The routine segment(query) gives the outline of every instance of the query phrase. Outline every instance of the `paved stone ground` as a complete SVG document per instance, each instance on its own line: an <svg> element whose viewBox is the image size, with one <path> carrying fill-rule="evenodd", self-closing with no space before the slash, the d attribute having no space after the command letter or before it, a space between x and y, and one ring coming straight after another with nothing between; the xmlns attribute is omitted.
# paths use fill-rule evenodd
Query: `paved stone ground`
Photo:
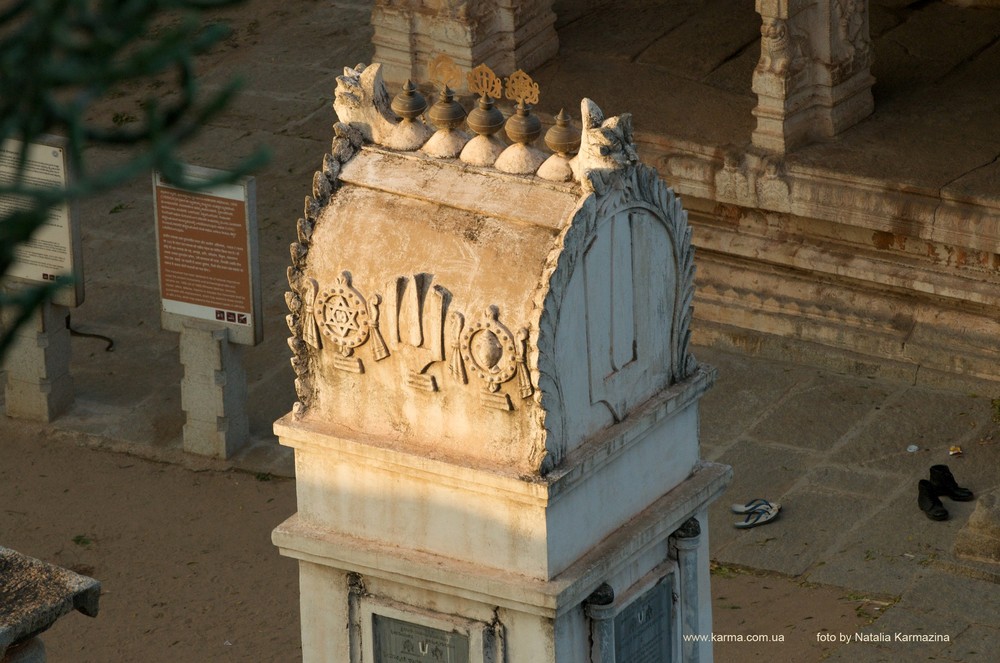
<svg viewBox="0 0 1000 663"><path fill-rule="evenodd" d="M771 571L863 593L900 598L868 631L947 633L950 643L852 643L837 649L831 660L990 660L999 647L997 569L956 560L951 553L956 535L976 504L947 504L953 515L948 522L929 522L916 507L916 483L933 463L949 462L960 482L981 493L999 486L1000 446L991 394L973 394L877 381L813 368L700 349L699 358L718 367L721 380L704 401L702 432L705 457L734 465L735 481L711 514L712 555L723 564ZM74 328L115 338L115 352L105 352L101 341L74 337L72 370L78 395L72 410L51 427L84 443L194 467L236 467L288 477L292 472L290 451L277 446L269 426L294 402L283 298L288 251L302 203L331 136L333 87L343 65L370 61L369 1L284 2L253 0L238 12L229 11L235 34L201 63L209 89L241 71L246 81L243 96L185 152L189 162L222 168L266 145L271 154L270 164L257 174L265 328L265 343L246 352L252 446L229 463L186 458L181 449L180 376L176 334L160 331L150 182L145 178L114 193L87 201L82 207L87 301L71 314ZM999 162L979 168L1000 152L996 123L997 97L977 93L975 83L997 69L999 12L965 13L943 3L879 2L871 15L877 55L876 117L840 143L809 148L811 157L826 163L901 165L904 177L933 187L977 169L972 186L994 187ZM747 2L729 16L729 2L678 3L683 13L656 12L654 2L633 2L632 29L648 31L646 41L607 28L606 19L579 19L561 27L565 56L542 68L543 110L558 110L558 102L591 95L610 113L634 110L637 129L719 142L745 142L752 127L750 81L757 27ZM732 529L728 504L761 495L784 504L780 520L748 532ZM92 112L109 120L117 112L137 113L139 101L158 86L152 82L100 103ZM712 56L687 63L688 44L703 44L711 36ZM935 39L941 22L956 26L945 43ZM948 445L962 444L966 455L949 459ZM4 434L17 435L16 422L5 423ZM903 145L914 153L901 160Z"/></svg>

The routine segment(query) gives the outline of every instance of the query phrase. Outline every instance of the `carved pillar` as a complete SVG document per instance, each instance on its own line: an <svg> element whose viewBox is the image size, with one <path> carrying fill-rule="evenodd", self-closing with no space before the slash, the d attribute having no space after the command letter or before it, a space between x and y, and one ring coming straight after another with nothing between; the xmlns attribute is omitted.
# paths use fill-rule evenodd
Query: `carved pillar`
<svg viewBox="0 0 1000 663"><path fill-rule="evenodd" d="M761 57L753 75L753 90L758 96L758 105L753 111L758 120L752 139L755 146L784 154L815 139L832 137L871 114L874 108L871 90L874 79L870 73L872 51L869 33L867 0L756 0L756 8L762 19Z"/></svg>
<svg viewBox="0 0 1000 663"><path fill-rule="evenodd" d="M402 83L407 79L428 80L427 64L439 53L450 56L460 68L467 71L484 62L503 77L519 69L532 70L555 55L558 49L558 41L554 26L555 16L551 9L552 0L376 0L372 12L374 60L384 65L383 75L390 83Z"/></svg>

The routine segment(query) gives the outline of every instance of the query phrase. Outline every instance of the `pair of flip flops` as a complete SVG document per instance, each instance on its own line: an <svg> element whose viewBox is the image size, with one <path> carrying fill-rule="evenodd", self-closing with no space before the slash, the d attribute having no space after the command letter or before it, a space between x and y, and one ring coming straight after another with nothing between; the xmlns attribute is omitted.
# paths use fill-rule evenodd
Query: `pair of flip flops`
<svg viewBox="0 0 1000 663"><path fill-rule="evenodd" d="M734 523L734 527L742 529L750 528L767 523L774 519L779 513L781 506L779 503L769 501L761 498L757 498L750 501L745 504L732 504L731 511L736 514L745 515L745 519Z"/></svg>

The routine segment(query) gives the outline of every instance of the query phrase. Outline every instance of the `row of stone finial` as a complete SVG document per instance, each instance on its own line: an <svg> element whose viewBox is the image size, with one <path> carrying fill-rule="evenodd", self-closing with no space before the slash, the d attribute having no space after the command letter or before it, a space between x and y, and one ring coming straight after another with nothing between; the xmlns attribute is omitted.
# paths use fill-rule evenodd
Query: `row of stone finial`
<svg viewBox="0 0 1000 663"><path fill-rule="evenodd" d="M341 120L360 127L370 141L388 148L409 151L418 150L437 158L457 158L471 165L494 168L502 172L525 175L534 174L551 181L570 181L573 177L570 160L580 147L581 131L571 127L569 115L562 109L555 119L556 123L545 133L544 142L554 154L548 156L532 145L541 135L541 120L530 112L539 99L539 86L524 72L519 70L503 81L483 63L466 74L469 90L479 96L475 106L470 113L456 100L452 86L461 82L461 72L449 58L440 55L429 66L430 77L442 87L439 99L429 107L424 97L411 81L407 81L400 92L390 102L381 77L380 65L344 69L346 75L339 77L334 106ZM514 111L507 119L495 105L502 92L515 104ZM502 127L512 143L508 145L497 135ZM461 129L463 123L474 133L474 137Z"/></svg>

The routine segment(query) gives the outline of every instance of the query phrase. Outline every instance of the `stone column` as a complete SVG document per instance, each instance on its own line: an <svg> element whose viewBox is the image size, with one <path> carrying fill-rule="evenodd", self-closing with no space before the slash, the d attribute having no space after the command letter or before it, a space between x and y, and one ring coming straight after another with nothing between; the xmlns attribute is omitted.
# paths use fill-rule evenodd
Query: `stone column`
<svg viewBox="0 0 1000 663"><path fill-rule="evenodd" d="M213 329L199 321L193 320L185 323L180 333L180 358L185 370L181 386L182 405L187 417L183 432L184 450L190 453L227 459L248 441L249 429L246 407L246 379L242 359L242 347L229 341L227 328Z"/></svg>
<svg viewBox="0 0 1000 663"><path fill-rule="evenodd" d="M758 95L758 105L753 111L758 121L751 140L756 147L779 153L788 152L817 139L832 137L871 114L874 108L871 90L874 80L870 73L872 50L869 32L867 0L756 0L756 8L762 19L761 57L753 75L752 89Z"/></svg>
<svg viewBox="0 0 1000 663"><path fill-rule="evenodd" d="M428 63L438 54L448 55L465 72L484 62L501 76L512 74L517 69L532 70L555 55L558 49L558 41L554 26L555 16L551 8L552 0L481 0L474 2L467 0L376 0L372 15L374 60L383 64L383 76L389 83L401 83L408 79L428 80Z"/></svg>
<svg viewBox="0 0 1000 663"><path fill-rule="evenodd" d="M681 593L680 614L683 653L682 660L691 661L711 660L710 653L707 657L701 650L702 646L695 638L683 637L703 634L699 606L699 585L698 551L701 541L701 527L697 518L692 517L675 531L672 538L676 549Z"/></svg>
<svg viewBox="0 0 1000 663"><path fill-rule="evenodd" d="M613 588L605 583L600 586L588 599L585 605L586 614L591 621L591 663L613 663L615 654L614 621L615 610L614 601L615 596Z"/></svg>
<svg viewBox="0 0 1000 663"><path fill-rule="evenodd" d="M5 407L7 416L43 422L49 422L64 412L74 401L73 385L69 370L71 352L69 331L66 325L67 308L47 301L42 304L16 333L15 339L4 360L3 368L6 372ZM6 329L12 326L17 310L5 309L3 322Z"/></svg>

